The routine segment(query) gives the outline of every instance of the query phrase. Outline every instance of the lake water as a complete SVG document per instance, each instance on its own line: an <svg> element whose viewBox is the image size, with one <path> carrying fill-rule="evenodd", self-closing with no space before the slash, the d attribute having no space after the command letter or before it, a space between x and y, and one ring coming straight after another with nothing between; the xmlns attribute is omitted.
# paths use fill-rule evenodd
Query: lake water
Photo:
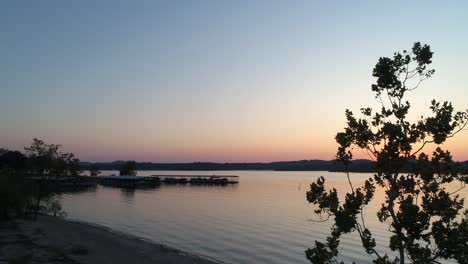
<svg viewBox="0 0 468 264"><path fill-rule="evenodd" d="M313 247L315 240L323 241L329 233L331 222L319 223L309 219L319 219L313 212L315 207L307 202L305 196L310 184L320 176L325 176L328 187L336 187L341 194L350 190L344 173L318 172L235 171L198 172L176 171L140 171L138 175L171 174L239 175L240 180L239 184L224 186L163 185L154 189L140 189L132 190L101 186L89 191L62 194L60 198L63 206L70 219L94 223L180 249L184 251L213 258L228 263L267 263L271 264L296 263L310 263L306 260L304 251L309 247ZM377 189L375 201L367 207L365 213L366 224L376 238L379 252L386 252L388 243L388 226L379 223L374 213L382 202L382 191ZM344 236L340 243L341 259L347 263L370 263L369 257L364 253L357 234ZM355 187L370 175L356 173L351 175ZM102 174L109 174L117 172L106 171ZM465 189L462 196L468 196Z"/></svg>

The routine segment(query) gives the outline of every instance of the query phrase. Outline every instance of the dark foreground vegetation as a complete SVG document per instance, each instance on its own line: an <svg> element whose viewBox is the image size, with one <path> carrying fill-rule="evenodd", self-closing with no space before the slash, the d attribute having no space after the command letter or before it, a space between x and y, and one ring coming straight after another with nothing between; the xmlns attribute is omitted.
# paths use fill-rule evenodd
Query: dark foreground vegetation
<svg viewBox="0 0 468 264"><path fill-rule="evenodd" d="M0 219L24 218L36 220L39 214L46 214L59 215L63 213L59 202L53 198L53 194L57 191L57 185L65 179L69 179L73 178L77 180L68 182L83 183L79 176L80 170L79 160L75 158L72 153L62 153L60 150L60 145L47 144L40 140L34 139L31 145L25 148L25 152L3 150L0 154Z"/></svg>
<svg viewBox="0 0 468 264"><path fill-rule="evenodd" d="M61 205L54 197L60 186L72 187L84 185L88 180L79 176L80 170L79 160L75 158L73 154L60 152L60 145L47 144L40 140L34 139L31 145L25 148L24 154L18 151L10 151L2 149L0 155L0 263L78 263L67 255L77 253L70 248L70 252L57 249L37 244L33 237L44 235L41 230L35 230L34 236L26 236L16 223L19 219L36 221L40 215L64 216Z"/></svg>
<svg viewBox="0 0 468 264"><path fill-rule="evenodd" d="M338 257L341 235L356 233L362 243L363 251L373 257L373 263L381 264L426 263L440 263L444 259L455 260L459 263L468 263L468 211L464 206L464 200L458 195L468 181L468 173L461 163L453 161L449 151L441 149L441 144L464 129L468 121L468 111L455 112L450 102L438 102L433 100L430 107L431 115L411 123L408 117L411 104L404 97L435 73L430 67L433 53L428 45L415 43L411 50L394 53L393 57L381 57L372 72L377 81L371 88L381 103L380 109L361 108L362 118L357 119L352 111L346 110L347 123L343 132L337 133L336 140L339 146L336 157L346 168L351 164L353 148L362 149L374 159L375 174L364 182L363 186L354 186L347 173L351 192L345 195L345 200L341 201L335 188L326 187L324 177L320 178L310 186L310 190L307 194L307 200L317 206L316 213L325 218L333 220L330 235L322 241L315 241L315 246L306 251L307 258L313 263L339 263ZM385 189L385 201L376 215L382 224L387 225L391 235L388 248L395 253L393 257L378 250L372 231L366 227L363 210L373 199L376 188ZM409 173L401 174L402 168L411 162L414 169ZM430 154L423 153L424 148L430 144L436 145L436 149ZM451 183L459 184L459 190L450 191L445 188Z"/></svg>

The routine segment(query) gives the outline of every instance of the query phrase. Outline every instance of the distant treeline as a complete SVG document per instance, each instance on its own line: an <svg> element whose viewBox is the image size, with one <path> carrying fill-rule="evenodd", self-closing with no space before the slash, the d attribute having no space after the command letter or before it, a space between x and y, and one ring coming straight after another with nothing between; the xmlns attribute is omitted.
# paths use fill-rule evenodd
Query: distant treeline
<svg viewBox="0 0 468 264"><path fill-rule="evenodd" d="M159 163L137 162L136 166L136 170L168 170L191 171L205 171L228 170L264 170L287 171L344 171L344 165L332 160L302 160L300 161L293 161L262 163L220 163L204 162L182 163ZM362 159L360 160L354 160L350 166L348 171L355 172L374 172L372 161ZM115 162L103 163L99 163L81 162L82 169L87 170L92 164L100 170L118 170L125 161L113 161ZM410 162L404 169L405 172L411 171L412 165ZM468 168L468 160L462 163Z"/></svg>

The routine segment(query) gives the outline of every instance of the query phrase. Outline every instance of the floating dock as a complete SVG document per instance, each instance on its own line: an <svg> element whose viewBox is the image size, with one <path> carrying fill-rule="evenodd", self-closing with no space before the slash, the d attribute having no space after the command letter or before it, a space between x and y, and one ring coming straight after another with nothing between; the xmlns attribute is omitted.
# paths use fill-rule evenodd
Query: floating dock
<svg viewBox="0 0 468 264"><path fill-rule="evenodd" d="M103 185L115 186L122 187L152 187L156 186L160 184L160 179L155 177L132 176L99 176L99 183Z"/></svg>
<svg viewBox="0 0 468 264"><path fill-rule="evenodd" d="M185 184L189 183L195 185L220 185L235 184L239 183L239 176L231 175L151 175L154 177L160 178L163 183L172 184L177 183L181 184Z"/></svg>
<svg viewBox="0 0 468 264"><path fill-rule="evenodd" d="M154 175L150 176L102 176L98 177L100 184L105 185L123 187L151 187L158 186L161 184L173 185L174 184L179 184L183 185L187 184L196 185L222 185L235 184L239 183L239 177L232 175Z"/></svg>

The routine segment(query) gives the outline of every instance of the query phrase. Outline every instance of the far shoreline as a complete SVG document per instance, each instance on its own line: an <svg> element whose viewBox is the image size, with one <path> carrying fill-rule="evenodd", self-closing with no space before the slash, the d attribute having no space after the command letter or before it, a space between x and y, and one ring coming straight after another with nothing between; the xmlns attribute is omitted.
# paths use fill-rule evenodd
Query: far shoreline
<svg viewBox="0 0 468 264"><path fill-rule="evenodd" d="M251 162L231 163L209 162L168 163L141 162L135 161L135 171L207 171L211 172L222 171L278 171L285 172L300 171L305 172L316 171L339 172L372 173L376 172L372 160L362 159L354 159L347 168L341 163L335 160L319 160L316 159L312 160L283 161L275 162ZM81 170L88 170L93 167L96 169L106 171L119 171L121 165L126 162L122 160L110 162L80 162ZM414 166L418 161L412 160L400 169L400 173L408 173L412 171ZM463 166L468 169L468 160L464 161L458 161Z"/></svg>

